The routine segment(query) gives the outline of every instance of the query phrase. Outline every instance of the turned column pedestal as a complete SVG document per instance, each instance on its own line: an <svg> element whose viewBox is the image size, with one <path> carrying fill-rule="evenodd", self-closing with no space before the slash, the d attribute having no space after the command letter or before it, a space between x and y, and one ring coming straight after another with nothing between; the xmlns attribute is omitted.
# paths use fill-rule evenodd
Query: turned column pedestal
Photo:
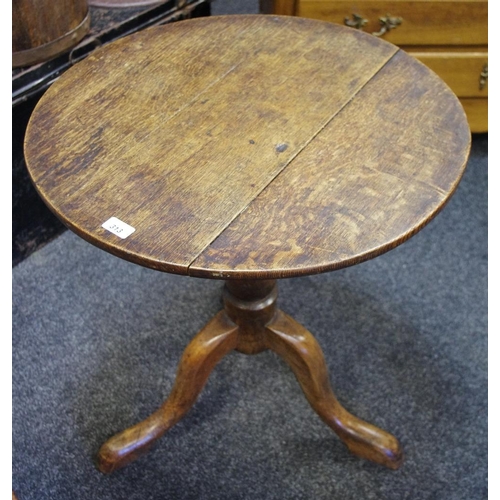
<svg viewBox="0 0 500 500"><path fill-rule="evenodd" d="M215 365L233 349L245 354L257 354L267 349L271 349L283 358L293 371L309 403L322 420L335 431L351 452L361 457L394 469L400 468L403 457L401 446L394 436L352 415L341 406L331 388L328 372L321 348L311 333L276 306L278 290L276 280L232 280L226 282L223 295L224 307L193 339L186 348L180 361L174 386L169 397L158 410L145 420L114 436L101 447L98 456L98 468L105 473L109 473L136 459L188 412L195 402Z"/></svg>

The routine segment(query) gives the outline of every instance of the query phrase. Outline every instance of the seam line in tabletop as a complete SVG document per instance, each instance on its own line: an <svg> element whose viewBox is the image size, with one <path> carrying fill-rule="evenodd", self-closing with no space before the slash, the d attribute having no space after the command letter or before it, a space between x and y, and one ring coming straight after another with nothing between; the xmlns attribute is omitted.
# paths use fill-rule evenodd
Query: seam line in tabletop
<svg viewBox="0 0 500 500"><path fill-rule="evenodd" d="M289 160L276 174L268 183L264 185L260 191L226 224L223 228L192 260L187 267L187 275L190 275L190 271L191 267L204 252L233 224L249 207L287 168L309 145L356 97L390 62L401 50L397 49L345 103L342 107L335 112L311 137Z"/></svg>

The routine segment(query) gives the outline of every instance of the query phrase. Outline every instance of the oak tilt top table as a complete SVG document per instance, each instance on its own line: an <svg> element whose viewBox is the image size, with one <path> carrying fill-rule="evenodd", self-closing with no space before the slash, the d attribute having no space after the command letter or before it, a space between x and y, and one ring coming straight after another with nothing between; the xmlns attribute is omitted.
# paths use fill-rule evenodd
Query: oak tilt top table
<svg viewBox="0 0 500 500"><path fill-rule="evenodd" d="M106 441L98 455L98 468L107 473L130 462L182 418L191 407L216 363L232 349L251 355L270 348L284 358L291 367L313 408L354 454L395 469L401 465L403 453L396 437L348 413L334 397L322 351L310 332L276 307L276 279L317 273L349 266L379 255L405 241L430 221L452 195L464 171L470 147L470 130L458 99L434 73L393 45L368 34L329 23L298 18L256 15L201 18L149 29L106 45L65 73L43 96L32 116L26 135L25 154L30 175L41 197L63 222L84 239L124 259L161 271L199 277L225 279L224 308L194 338L184 352L171 395L152 416Z"/></svg>

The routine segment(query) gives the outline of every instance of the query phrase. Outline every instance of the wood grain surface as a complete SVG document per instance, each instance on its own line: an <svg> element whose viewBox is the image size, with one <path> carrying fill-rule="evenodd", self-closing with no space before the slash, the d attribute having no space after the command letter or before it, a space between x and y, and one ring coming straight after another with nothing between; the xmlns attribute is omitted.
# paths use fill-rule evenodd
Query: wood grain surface
<svg viewBox="0 0 500 500"><path fill-rule="evenodd" d="M435 74L391 44L365 33L324 22L300 18L256 15L201 18L149 29L105 46L66 72L44 95L33 114L26 133L25 156L31 177L42 198L67 226L92 243L123 258L163 271L215 278L273 278L320 272L350 265L393 248L424 226L443 206L456 187L465 167L471 139L464 111L454 94ZM112 216L136 228L129 237L123 240L100 226Z"/></svg>

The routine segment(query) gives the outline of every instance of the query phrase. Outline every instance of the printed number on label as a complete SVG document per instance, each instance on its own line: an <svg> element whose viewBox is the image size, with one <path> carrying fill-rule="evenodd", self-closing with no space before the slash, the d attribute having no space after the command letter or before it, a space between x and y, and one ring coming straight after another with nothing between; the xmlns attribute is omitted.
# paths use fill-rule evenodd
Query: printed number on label
<svg viewBox="0 0 500 500"><path fill-rule="evenodd" d="M115 217L112 217L102 224L102 227L123 239L124 239L131 235L136 229Z"/></svg>

